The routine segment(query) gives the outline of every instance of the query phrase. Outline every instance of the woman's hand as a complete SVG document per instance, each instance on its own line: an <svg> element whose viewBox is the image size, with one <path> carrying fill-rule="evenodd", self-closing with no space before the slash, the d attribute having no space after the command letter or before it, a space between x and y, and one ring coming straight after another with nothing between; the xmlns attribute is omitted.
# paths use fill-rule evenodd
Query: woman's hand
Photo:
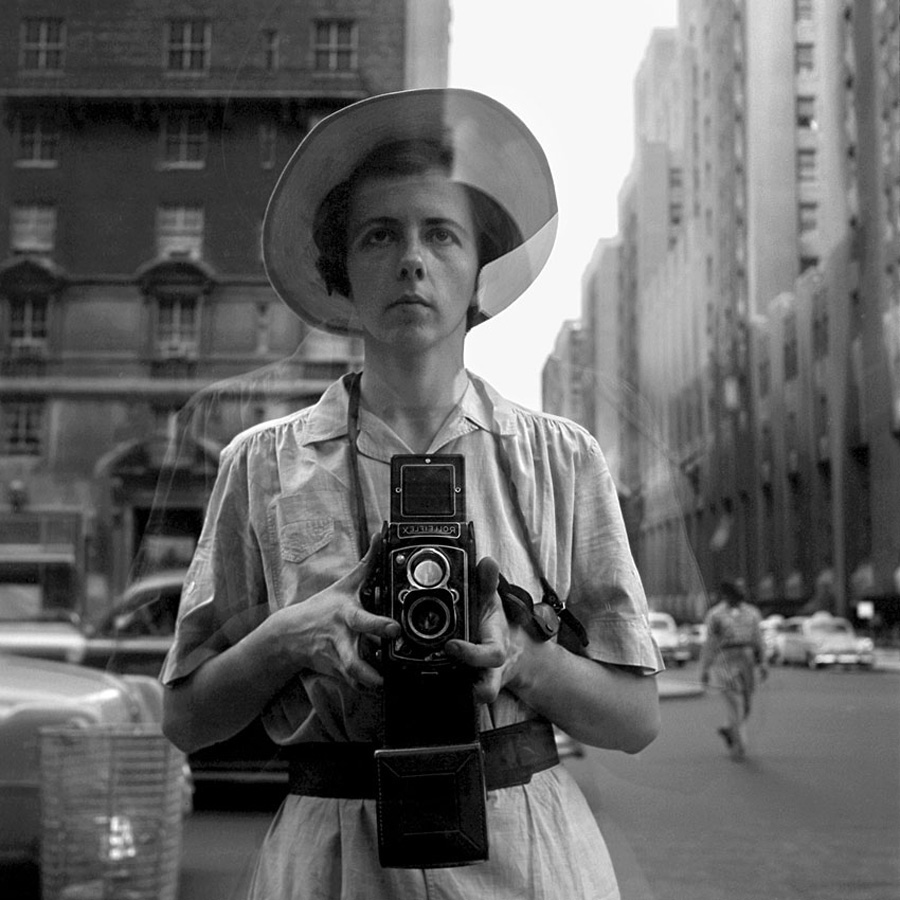
<svg viewBox="0 0 900 900"><path fill-rule="evenodd" d="M352 570L332 585L301 603L284 607L270 617L278 644L276 651L281 664L296 672L304 668L342 679L355 688L377 687L383 682L380 673L364 659L360 652L360 642L396 637L400 631L400 624L391 618L368 612L360 603L360 589L381 548L381 536L375 535L365 556Z"/></svg>
<svg viewBox="0 0 900 900"><path fill-rule="evenodd" d="M491 703L496 699L500 691L514 676L516 665L531 638L520 627L508 622L498 593L499 565L492 559L486 556L478 563L477 570L480 609L479 638L477 643L458 640L448 641L446 647L448 654L464 664L481 670L475 683L475 696L480 703Z"/></svg>

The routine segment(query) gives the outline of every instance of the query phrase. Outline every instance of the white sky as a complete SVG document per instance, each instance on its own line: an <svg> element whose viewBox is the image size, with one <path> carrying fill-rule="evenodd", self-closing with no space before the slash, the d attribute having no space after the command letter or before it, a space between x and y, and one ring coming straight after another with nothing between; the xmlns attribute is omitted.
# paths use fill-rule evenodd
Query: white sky
<svg viewBox="0 0 900 900"><path fill-rule="evenodd" d="M497 319L477 327L467 338L467 365L512 400L540 409L540 374L564 319L579 317L582 277L598 240L617 233L617 195L630 169L633 153L633 82L654 27L670 27L676 24L677 0L557 0L539 3L526 0L451 0L450 86L480 90L505 104L523 120L542 144L554 175L560 211L559 233L553 255L534 285Z"/></svg>

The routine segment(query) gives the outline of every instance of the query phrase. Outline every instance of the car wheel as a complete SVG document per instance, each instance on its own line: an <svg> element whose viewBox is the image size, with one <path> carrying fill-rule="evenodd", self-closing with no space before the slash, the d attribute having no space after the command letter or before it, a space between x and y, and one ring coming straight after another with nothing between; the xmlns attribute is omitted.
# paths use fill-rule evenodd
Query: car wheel
<svg viewBox="0 0 900 900"><path fill-rule="evenodd" d="M819 668L819 666L814 657L810 654L811 655L807 655L806 663L809 669L815 670Z"/></svg>

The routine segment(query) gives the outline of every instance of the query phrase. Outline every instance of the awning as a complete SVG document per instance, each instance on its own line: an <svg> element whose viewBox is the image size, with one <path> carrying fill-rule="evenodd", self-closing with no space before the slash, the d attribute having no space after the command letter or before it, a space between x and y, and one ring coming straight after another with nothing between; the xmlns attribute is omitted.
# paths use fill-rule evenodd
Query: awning
<svg viewBox="0 0 900 900"><path fill-rule="evenodd" d="M0 563L63 565L75 566L76 562L74 547L70 544L56 545L30 544L0 544Z"/></svg>

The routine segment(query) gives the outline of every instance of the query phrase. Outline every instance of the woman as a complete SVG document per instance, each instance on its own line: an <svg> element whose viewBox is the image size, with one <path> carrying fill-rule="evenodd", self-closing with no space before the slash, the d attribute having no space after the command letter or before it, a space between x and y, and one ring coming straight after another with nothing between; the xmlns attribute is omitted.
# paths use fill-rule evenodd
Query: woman
<svg viewBox="0 0 900 900"><path fill-rule="evenodd" d="M473 672L487 768L503 768L502 760L521 751L522 722L540 737L549 720L584 743L636 753L655 737L659 724L654 674L662 664L647 623L646 602L628 546L612 480L595 440L574 424L513 405L463 367L467 329L498 313L524 291L547 260L555 233L556 205L552 179L541 147L507 108L473 91L429 90L383 95L352 105L324 120L301 143L274 190L263 231L269 279L284 301L306 321L332 332L361 334L366 352L363 372L332 384L316 406L246 431L225 449L202 536L185 586L176 638L164 670L166 734L187 752L224 739L261 715L272 740L296 748L299 771L261 850L250 895L257 898L358 897L618 898L612 866L591 812L564 768L545 763L486 787L490 860L459 868L387 869L378 864L376 806L356 764L337 777L333 761L382 742L381 675L365 647L400 631L397 621L364 609L358 598L379 548L378 526L389 517L390 461L395 454L463 454L466 460L468 517L475 523L481 615L478 641L450 640L445 651ZM508 622L498 592L498 570L534 597L552 600L551 587L568 602L562 620L583 624L587 642L538 638L528 618ZM499 756L487 746L505 743Z"/></svg>
<svg viewBox="0 0 900 900"><path fill-rule="evenodd" d="M702 686L709 687L711 668L715 674L715 686L719 689L726 708L727 724L717 729L730 753L731 758L739 761L745 759L747 748L747 725L757 684L756 671L758 666L760 676L764 681L767 676L764 641L760 625L762 617L758 609L746 600L743 585L736 581L725 580L720 584L720 601L708 611L705 621L707 636L700 658Z"/></svg>

